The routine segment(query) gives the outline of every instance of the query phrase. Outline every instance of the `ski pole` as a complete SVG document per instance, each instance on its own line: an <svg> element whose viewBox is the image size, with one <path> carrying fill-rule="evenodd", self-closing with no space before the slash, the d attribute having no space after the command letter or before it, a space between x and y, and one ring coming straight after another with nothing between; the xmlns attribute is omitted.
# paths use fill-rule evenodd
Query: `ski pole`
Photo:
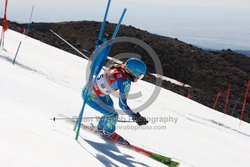
<svg viewBox="0 0 250 167"><path fill-rule="evenodd" d="M89 58L77 49L63 38L58 34L52 30L50 29L51 32L64 42L77 52L82 55L85 59L90 60Z"/></svg>
<svg viewBox="0 0 250 167"><path fill-rule="evenodd" d="M68 42L62 37L58 34L52 30L50 29L51 32L64 42L73 49L80 54L86 59L89 61L91 61L90 58L85 55L76 48L71 44ZM116 63L120 63L121 65L122 61L121 61L111 57L107 57L108 59ZM101 68L105 71L107 70L105 68ZM85 53L87 51L88 53L88 51L84 49Z"/></svg>
<svg viewBox="0 0 250 167"><path fill-rule="evenodd" d="M75 117L59 117L61 118L57 117L54 117L49 120L52 120L54 121L59 120L74 120L72 121L77 120L77 119L76 115ZM82 120L92 119L105 120L110 120L107 118L93 117L83 117ZM119 122L125 122L128 123L133 122L135 121L121 120L116 121Z"/></svg>

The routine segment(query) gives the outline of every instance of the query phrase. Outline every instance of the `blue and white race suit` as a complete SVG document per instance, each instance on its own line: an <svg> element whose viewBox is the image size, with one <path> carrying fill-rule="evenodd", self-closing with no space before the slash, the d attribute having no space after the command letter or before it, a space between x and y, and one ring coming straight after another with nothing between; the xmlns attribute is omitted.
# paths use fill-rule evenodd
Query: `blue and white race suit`
<svg viewBox="0 0 250 167"><path fill-rule="evenodd" d="M89 90L89 91L84 88L83 93L87 92L86 93L87 97L86 103L94 109L102 113L103 115L99 121L97 128L100 130L104 130L105 134L107 137L113 134L116 128L116 124L118 119L118 115L114 108L113 100L111 99L110 94L113 91L119 91L119 105L122 110L128 115L134 119L135 118L135 114L130 108L127 104L127 98L130 88L131 84L131 80L127 73L123 72L121 69L117 68L113 68L106 71L102 74L98 75L94 84L93 89Z"/></svg>

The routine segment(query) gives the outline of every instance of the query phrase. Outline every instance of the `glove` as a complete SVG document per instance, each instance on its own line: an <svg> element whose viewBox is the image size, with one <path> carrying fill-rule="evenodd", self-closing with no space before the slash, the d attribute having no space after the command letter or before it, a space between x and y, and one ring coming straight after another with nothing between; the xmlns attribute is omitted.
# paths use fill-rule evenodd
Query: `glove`
<svg viewBox="0 0 250 167"><path fill-rule="evenodd" d="M135 120L136 122L139 126L146 125L148 122L145 117L142 117L138 112L135 116Z"/></svg>

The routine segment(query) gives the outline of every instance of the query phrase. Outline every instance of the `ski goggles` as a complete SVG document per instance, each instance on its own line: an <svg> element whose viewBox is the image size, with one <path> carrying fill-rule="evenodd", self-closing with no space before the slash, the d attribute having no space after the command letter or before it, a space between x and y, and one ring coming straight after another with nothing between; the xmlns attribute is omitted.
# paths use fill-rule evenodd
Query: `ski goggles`
<svg viewBox="0 0 250 167"><path fill-rule="evenodd" d="M127 68L126 67L127 72L129 72L132 76L141 80L144 76L144 74L139 74L141 75L136 74Z"/></svg>
<svg viewBox="0 0 250 167"><path fill-rule="evenodd" d="M144 76L144 74L141 74L137 77L135 77L141 80Z"/></svg>

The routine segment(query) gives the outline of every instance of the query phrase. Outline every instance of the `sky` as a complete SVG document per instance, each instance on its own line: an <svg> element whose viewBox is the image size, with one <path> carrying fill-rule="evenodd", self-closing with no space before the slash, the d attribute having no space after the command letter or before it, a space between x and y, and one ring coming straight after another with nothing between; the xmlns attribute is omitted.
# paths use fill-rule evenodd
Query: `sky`
<svg viewBox="0 0 250 167"><path fill-rule="evenodd" d="M176 1L168 0L112 0L108 21L116 23L124 7L128 9L123 24L133 26L145 30L152 33L179 39L185 42L193 44L204 48L219 49L237 49L250 50L250 0L220 0L219 2L216 0L174 0ZM23 1L19 0L9 0L9 2L7 18L13 21L22 22L28 22L33 4L35 8L32 21L37 22L48 22L71 21L87 20L102 21L107 3L108 0L75 0L67 1L55 0L51 1L45 0L27 0ZM1 0L0 9L1 14L3 15L4 0Z"/></svg>

